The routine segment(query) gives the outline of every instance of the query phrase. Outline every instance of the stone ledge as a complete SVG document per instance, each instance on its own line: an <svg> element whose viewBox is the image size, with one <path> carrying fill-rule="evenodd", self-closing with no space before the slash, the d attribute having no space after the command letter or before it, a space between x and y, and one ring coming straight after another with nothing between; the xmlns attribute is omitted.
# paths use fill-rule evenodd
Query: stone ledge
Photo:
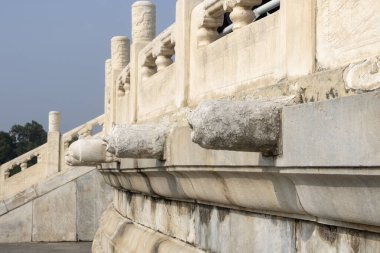
<svg viewBox="0 0 380 253"><path fill-rule="evenodd" d="M106 182L117 189L141 193L148 195L190 202L194 201L238 209L242 209L260 213L274 213L279 216L290 217L299 217L306 220L321 221L328 224L345 223L343 226L373 231L379 231L380 223L378 217L379 203L370 200L380 197L380 179L379 168L368 168L355 174L353 169L347 168L347 174L344 173L344 168L337 168L335 175L332 170L318 174L308 173L307 168L303 172L298 168L294 168L294 174L291 168L251 168L247 167L237 168L230 167L208 168L171 167L167 168L131 170L100 170Z"/></svg>

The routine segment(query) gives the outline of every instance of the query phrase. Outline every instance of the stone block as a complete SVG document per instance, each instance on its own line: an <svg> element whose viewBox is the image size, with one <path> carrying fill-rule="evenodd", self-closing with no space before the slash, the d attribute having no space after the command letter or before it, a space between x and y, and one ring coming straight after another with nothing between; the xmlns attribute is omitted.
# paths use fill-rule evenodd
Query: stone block
<svg viewBox="0 0 380 253"><path fill-rule="evenodd" d="M9 243L30 242L31 240L32 234L32 203L30 202L1 216L0 217L0 243Z"/></svg>
<svg viewBox="0 0 380 253"><path fill-rule="evenodd" d="M283 155L277 161L277 166L378 166L380 163L380 140L379 136L380 126L380 92L373 92L341 98L327 101L284 107L282 116L283 148Z"/></svg>
<svg viewBox="0 0 380 253"><path fill-rule="evenodd" d="M4 201L8 211L10 211L32 200L36 198L37 196L37 194L34 188L35 187L30 187L25 190L5 200Z"/></svg>
<svg viewBox="0 0 380 253"><path fill-rule="evenodd" d="M77 168L69 170L68 171L50 178L36 185L35 189L39 197L53 190L58 188L64 184L74 180L79 177L95 169L94 167L77 167Z"/></svg>
<svg viewBox="0 0 380 253"><path fill-rule="evenodd" d="M32 239L34 242L43 241L76 241L77 237L76 220L76 182L70 182L63 186L36 199L33 203L33 226Z"/></svg>
<svg viewBox="0 0 380 253"><path fill-rule="evenodd" d="M96 230L98 226L98 221L100 217L100 214L104 211L111 201L112 192L109 186L105 185L100 175L100 173L95 170L81 177L76 180L77 186L77 204L76 208L77 216L77 236L78 240L83 241L92 241L94 237Z"/></svg>

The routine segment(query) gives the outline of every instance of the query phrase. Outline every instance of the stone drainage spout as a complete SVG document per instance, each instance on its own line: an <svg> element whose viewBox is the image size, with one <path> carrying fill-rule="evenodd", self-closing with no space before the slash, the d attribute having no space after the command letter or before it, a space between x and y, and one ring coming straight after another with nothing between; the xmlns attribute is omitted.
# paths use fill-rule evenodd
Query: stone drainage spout
<svg viewBox="0 0 380 253"><path fill-rule="evenodd" d="M107 151L113 154L119 158L134 158L138 159L140 158L157 159L162 160L164 155L164 151L166 136L165 128L155 125L134 125L126 126L116 125L113 129L112 133L104 139L107 144Z"/></svg>
<svg viewBox="0 0 380 253"><path fill-rule="evenodd" d="M258 100L254 101L241 101L215 100L203 102L192 113L187 119L192 130L192 141L202 147L207 149L224 150L261 152L265 155L277 155L279 152L279 148L281 128L281 114L283 106L293 102L292 96L269 101Z"/></svg>
<svg viewBox="0 0 380 253"><path fill-rule="evenodd" d="M111 162L112 158L111 154L107 153L106 148L106 143L102 139L98 138L89 138L85 139L80 139L71 144L68 150L65 155L65 161L67 165L74 166L92 166L107 162Z"/></svg>

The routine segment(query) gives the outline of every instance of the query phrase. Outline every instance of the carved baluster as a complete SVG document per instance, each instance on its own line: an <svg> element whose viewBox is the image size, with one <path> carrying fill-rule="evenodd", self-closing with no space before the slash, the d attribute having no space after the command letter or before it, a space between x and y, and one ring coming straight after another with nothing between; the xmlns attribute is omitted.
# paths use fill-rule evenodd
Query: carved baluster
<svg viewBox="0 0 380 253"><path fill-rule="evenodd" d="M223 3L219 0L206 0L204 3L204 15L200 22L198 26L199 28L197 34L198 42L198 46L202 47L207 45L218 39L220 36L218 32L217 33L217 28L223 25L224 17Z"/></svg>
<svg viewBox="0 0 380 253"><path fill-rule="evenodd" d="M157 68L156 66L155 59L151 53L145 57L145 58L144 62L142 66L141 75L142 81L146 80L147 79L151 76L157 72Z"/></svg>
<svg viewBox="0 0 380 253"><path fill-rule="evenodd" d="M155 62L157 67L157 71L162 71L160 70L164 69L173 63L173 61L171 58L174 54L174 45L172 45L169 43L165 44L161 43L158 43L156 47L154 48L153 52L153 56L157 58L156 59Z"/></svg>
<svg viewBox="0 0 380 253"><path fill-rule="evenodd" d="M21 169L21 171L23 171L27 169L27 160L23 161L20 165Z"/></svg>
<svg viewBox="0 0 380 253"><path fill-rule="evenodd" d="M234 31L243 27L253 22L254 18L254 13L253 15L252 9L253 7L261 4L262 0L224 0L224 2L223 6L225 11L232 11L230 14L230 18L233 23L233 29Z"/></svg>

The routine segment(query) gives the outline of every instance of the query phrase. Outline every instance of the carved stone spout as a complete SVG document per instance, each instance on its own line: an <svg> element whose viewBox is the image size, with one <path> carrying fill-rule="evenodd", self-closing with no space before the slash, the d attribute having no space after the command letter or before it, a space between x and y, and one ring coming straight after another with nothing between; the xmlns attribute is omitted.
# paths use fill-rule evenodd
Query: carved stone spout
<svg viewBox="0 0 380 253"><path fill-rule="evenodd" d="M284 105L288 104L292 99L286 98L273 101L265 101L261 100L253 101L235 101L219 100L207 101L200 104L192 114L188 117L188 121L192 129L192 141L207 149L261 152L267 155L273 155L278 154L281 126L281 110Z"/></svg>
<svg viewBox="0 0 380 253"><path fill-rule="evenodd" d="M113 130L111 135L105 138L106 143L108 144L107 151L113 154L119 158L138 158L163 159L164 150L165 142L165 129L162 127L154 125L140 125L122 126L116 125Z"/></svg>
<svg viewBox="0 0 380 253"><path fill-rule="evenodd" d="M107 144L103 140L99 138L89 138L85 139L80 139L71 144L68 150L65 155L65 161L67 165L74 166L91 166L106 162L111 162L112 158L110 154L107 154L106 148Z"/></svg>

